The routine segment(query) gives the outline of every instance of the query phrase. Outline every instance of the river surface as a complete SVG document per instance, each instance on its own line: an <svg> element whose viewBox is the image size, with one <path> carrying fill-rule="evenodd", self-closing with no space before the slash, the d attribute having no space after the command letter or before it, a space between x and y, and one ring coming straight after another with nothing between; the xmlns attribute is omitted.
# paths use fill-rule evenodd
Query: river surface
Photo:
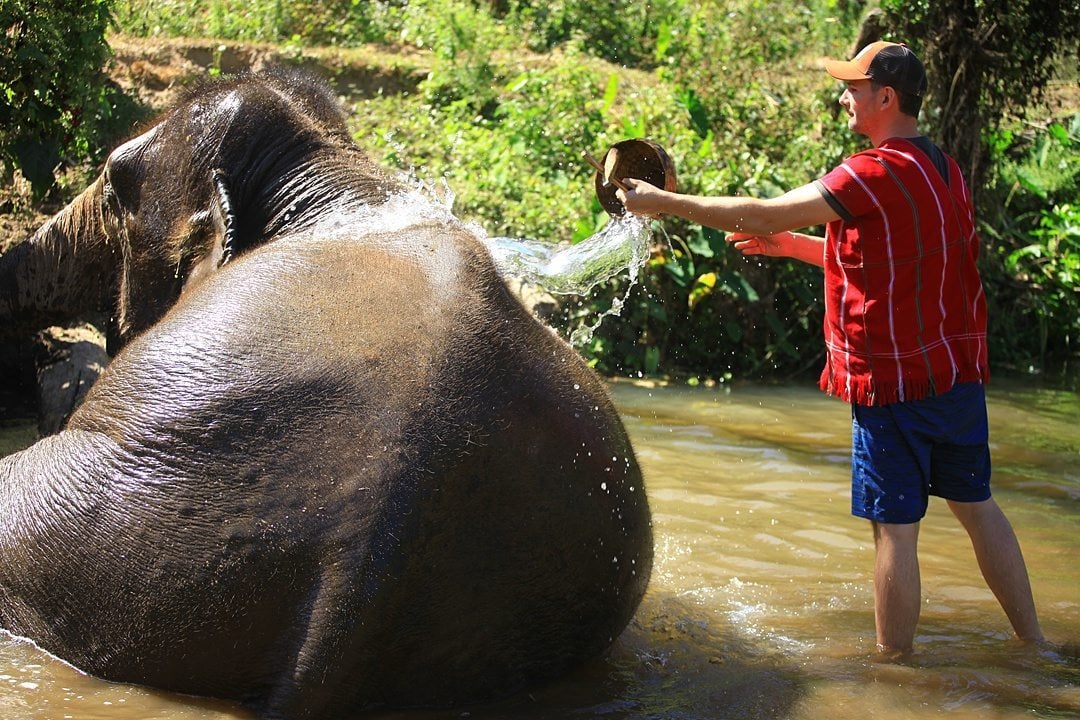
<svg viewBox="0 0 1080 720"><path fill-rule="evenodd" d="M872 542L868 523L849 515L850 414L847 406L804 386L711 388L657 387L623 381L611 386L644 470L654 516L656 559L651 585L636 618L607 654L560 683L496 704L443 711L386 713L377 717L405 720L522 718L540 720L571 718L704 720L751 719L909 720L947 716L951 719L1080 718L1080 396L1072 393L995 381L989 392L995 495L1015 527L1025 554L1048 647L1038 649L1013 643L1007 620L981 579L965 535L941 501L932 501L920 538L923 602L915 655L903 665L873 662ZM242 720L250 717L234 706L91 679L27 644L0 635L0 719ZM0 427L0 454L13 451L33 438L28 425Z"/></svg>

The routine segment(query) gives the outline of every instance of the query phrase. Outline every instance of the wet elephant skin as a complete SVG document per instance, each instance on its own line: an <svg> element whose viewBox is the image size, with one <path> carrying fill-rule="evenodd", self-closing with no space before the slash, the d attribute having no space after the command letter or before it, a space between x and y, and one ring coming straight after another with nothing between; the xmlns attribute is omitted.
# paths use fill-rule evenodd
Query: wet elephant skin
<svg viewBox="0 0 1080 720"><path fill-rule="evenodd" d="M555 677L603 651L630 619L645 589L653 560L650 518L640 472L623 427L601 384L573 350L525 311L499 278L484 247L452 217L402 219L388 210L401 188L355 148L331 95L308 79L276 73L211 84L168 113L156 126L114 151L97 181L15 252L0 257L0 321L27 330L86 308L108 308L113 359L62 431L0 461L0 626L103 678L241 701L262 718L336 718L361 707L458 704L510 693Z"/></svg>

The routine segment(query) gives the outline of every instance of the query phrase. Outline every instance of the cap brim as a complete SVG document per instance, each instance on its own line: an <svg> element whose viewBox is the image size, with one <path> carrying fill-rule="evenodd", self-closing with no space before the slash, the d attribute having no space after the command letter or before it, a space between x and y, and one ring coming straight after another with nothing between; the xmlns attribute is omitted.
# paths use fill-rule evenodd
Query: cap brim
<svg viewBox="0 0 1080 720"><path fill-rule="evenodd" d="M870 77L853 62L849 61L841 61L831 60L825 62L825 68L828 74L836 79L848 81L870 79Z"/></svg>

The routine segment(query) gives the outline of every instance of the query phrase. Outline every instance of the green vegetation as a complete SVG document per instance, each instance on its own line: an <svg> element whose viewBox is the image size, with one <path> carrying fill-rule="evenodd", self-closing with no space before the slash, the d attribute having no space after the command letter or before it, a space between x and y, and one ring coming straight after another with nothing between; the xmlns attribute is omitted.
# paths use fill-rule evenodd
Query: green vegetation
<svg viewBox="0 0 1080 720"><path fill-rule="evenodd" d="M1039 368L1056 359L1075 357L1080 339L1080 115L1073 115L1068 126L1053 122L1042 131L1019 137L1012 131L1003 131L996 137L994 186L987 192L997 203L985 208L981 232L990 255L984 266L983 275L996 324L998 358L1022 367Z"/></svg>
<svg viewBox="0 0 1080 720"><path fill-rule="evenodd" d="M109 20L109 0L3 0L0 4L0 65L5 69L0 76L0 176L10 183L13 169L19 168L38 198L53 185L53 172L65 156L87 157L99 129L108 119L110 104L101 68L109 52L104 36Z"/></svg>
<svg viewBox="0 0 1080 720"><path fill-rule="evenodd" d="M202 36L283 44L299 58L305 48L331 43L341 48L376 45L384 51L407 53L429 72L412 87L350 96L354 135L382 162L434 184L444 179L456 196L456 214L479 223L491 234L574 242L592 234L607 219L592 192L592 170L579 159L582 149L598 154L614 141L647 136L664 146L675 160L682 192L769 196L816 178L863 144L845 129L836 104L838 88L821 70L821 58L845 56L859 29L863 4L852 0L738 0L724 4L674 0L630 4L621 0L322 0L111 0L118 31L143 36ZM1038 2L1012 18L998 1L973 3L980 15L969 23L958 9L948 18L931 3L895 0L886 3L893 28L941 68L949 70L951 36L925 27L973 27L990 40L1042 33L1043 44L1025 43L1023 62L990 66L969 99L996 119L977 126L985 162L978 168L984 275L991 304L992 361L997 368L1041 371L1076 358L1079 336L1077 134L1080 122L1068 113L1032 112L1023 122L1014 87L1025 71L1033 89L1048 85L1052 55L1041 47L1069 50L1068 31L1022 24L1041 11ZM812 374L821 366L821 271L791 261L744 259L725 247L722 234L670 218L656 224L660 244L619 317L606 318L583 353L608 374L661 373L722 380L737 378L773 379ZM625 278L565 306L554 322L567 336L625 291ZM947 102L932 96L925 109L929 126L950 137L941 123ZM1007 88L1011 103L1001 103L996 88Z"/></svg>

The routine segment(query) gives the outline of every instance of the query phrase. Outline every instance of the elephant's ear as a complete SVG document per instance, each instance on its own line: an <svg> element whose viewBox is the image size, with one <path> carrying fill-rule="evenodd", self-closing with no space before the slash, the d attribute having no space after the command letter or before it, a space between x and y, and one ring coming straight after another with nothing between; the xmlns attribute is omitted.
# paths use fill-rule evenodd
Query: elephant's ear
<svg viewBox="0 0 1080 720"><path fill-rule="evenodd" d="M212 178L216 196L216 214L221 226L220 254L219 267L229 262L238 250L238 223L229 188L228 177L222 169L214 169Z"/></svg>
<svg viewBox="0 0 1080 720"><path fill-rule="evenodd" d="M228 262L237 253L238 222L234 205L231 198L227 175L221 170L213 170L211 177L212 189L208 208L199 211L191 216L190 225L196 232L209 234L205 244L199 243L199 248L206 248L205 253L195 260L191 266L182 286L186 291L199 284L213 272Z"/></svg>

